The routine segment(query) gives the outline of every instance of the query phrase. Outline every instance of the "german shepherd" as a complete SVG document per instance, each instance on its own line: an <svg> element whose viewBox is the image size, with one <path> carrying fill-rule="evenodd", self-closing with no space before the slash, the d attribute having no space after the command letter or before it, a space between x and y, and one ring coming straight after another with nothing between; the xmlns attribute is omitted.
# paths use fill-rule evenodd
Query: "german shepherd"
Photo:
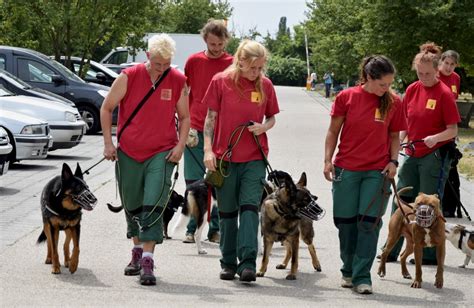
<svg viewBox="0 0 474 308"><path fill-rule="evenodd" d="M163 223L164 227L163 228L164 238L167 239L171 239L171 238L168 234L168 225L178 208L184 204L184 197L173 190L171 194L170 199L166 208L164 211L163 216ZM123 206L114 206L107 202L107 206L109 210L115 213L116 213L120 212L123 208Z"/></svg>
<svg viewBox="0 0 474 308"><path fill-rule="evenodd" d="M280 186L264 200L261 209L261 226L264 242L264 249L262 261L260 269L257 274L258 277L263 277L267 270L270 255L274 242L283 242L286 248L286 254L282 263L277 266L277 269L285 269L291 257L291 268L290 272L286 277L287 280L295 280L298 267L299 237L307 244L312 260L312 264L315 270L321 271L321 266L317 257L316 250L313 243L314 231L311 219L298 215L299 210L305 207L312 201L317 199L306 187L307 181L306 174L303 172L297 184L295 184L291 176L284 172L278 171L278 177Z"/></svg>
<svg viewBox="0 0 474 308"><path fill-rule="evenodd" d="M43 222L43 230L37 241L39 244L47 239L47 256L45 262L47 264L52 264L52 274L60 274L60 265L58 253L59 230L65 231L66 237L64 243L64 265L69 268L71 274L77 270L79 259L79 255L80 225L82 213L82 209L89 211L93 209L97 202L96 198L92 193L83 178L82 171L78 163L74 174L65 162L62 167L61 176L56 176L47 183L42 192L41 201L41 207ZM72 239L74 245L72 255L70 255L70 243Z"/></svg>

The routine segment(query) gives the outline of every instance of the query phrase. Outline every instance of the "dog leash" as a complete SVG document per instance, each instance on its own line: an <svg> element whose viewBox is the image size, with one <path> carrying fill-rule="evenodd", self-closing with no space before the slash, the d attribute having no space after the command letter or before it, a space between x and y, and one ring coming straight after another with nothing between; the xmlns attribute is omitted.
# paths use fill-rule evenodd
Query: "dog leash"
<svg viewBox="0 0 474 308"><path fill-rule="evenodd" d="M470 216L466 209L462 203L453 185L449 179L447 181L449 184L449 186L454 194L455 197L458 202L459 206L460 205L469 221L472 221Z"/></svg>
<svg viewBox="0 0 474 308"><path fill-rule="evenodd" d="M381 197L379 210L375 221L370 229L365 229L361 231L374 231L377 226L381 220L383 215L383 208L384 210L383 204L385 200L389 198L390 194L390 192L386 190L386 184L388 180L388 178L385 174L381 182L380 193ZM362 216L359 220L358 228L361 230L361 222L363 222L365 217L366 217L369 210L375 203L377 198L377 194L375 194L369 203L368 207L367 208Z"/></svg>
<svg viewBox="0 0 474 308"><path fill-rule="evenodd" d="M89 171L98 165L105 160L105 157L104 157L101 159L96 163L89 168L84 171L83 174L89 174Z"/></svg>
<svg viewBox="0 0 474 308"><path fill-rule="evenodd" d="M395 197L397 201L397 204L401 211L403 216L406 220L406 221L409 225L411 222L409 218L407 217L410 215L414 215L414 213L410 213L407 215L403 209L402 204L412 209L413 211L413 207L408 203L402 200L399 195L396 186L395 181L394 179L390 179L390 181L392 188L393 188Z"/></svg>

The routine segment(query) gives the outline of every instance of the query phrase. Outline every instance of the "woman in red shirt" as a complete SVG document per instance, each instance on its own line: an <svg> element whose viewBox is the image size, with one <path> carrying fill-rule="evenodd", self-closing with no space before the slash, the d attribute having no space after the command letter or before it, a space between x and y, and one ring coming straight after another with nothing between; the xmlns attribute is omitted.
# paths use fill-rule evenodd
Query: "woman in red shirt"
<svg viewBox="0 0 474 308"><path fill-rule="evenodd" d="M440 81L441 81L450 88L456 100L459 94L460 88L460 77L454 70L457 66L459 62L459 55L456 51L452 50L448 50L441 55L441 61L439 65L439 72L438 77Z"/></svg>
<svg viewBox="0 0 474 308"><path fill-rule="evenodd" d="M332 107L330 124L325 143L324 177L333 183L333 202L334 222L339 231L340 255L343 262L341 270L342 275L341 286L347 288L354 287L355 291L361 294L372 294L372 285L370 271L375 257L379 232L382 224L381 217L385 212L388 200L389 182L386 177L391 178L395 176L398 164L399 132L407 128L399 98L389 90L394 79L395 69L391 61L386 56L376 55L365 58L361 64L360 85L345 90L339 93ZM333 158L339 135L340 138L337 155Z"/></svg>

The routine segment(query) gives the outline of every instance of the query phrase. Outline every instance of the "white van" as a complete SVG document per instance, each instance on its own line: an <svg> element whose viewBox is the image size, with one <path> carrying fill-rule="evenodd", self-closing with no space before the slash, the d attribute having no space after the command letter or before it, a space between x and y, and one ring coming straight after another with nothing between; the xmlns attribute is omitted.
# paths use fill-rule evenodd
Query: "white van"
<svg viewBox="0 0 474 308"><path fill-rule="evenodd" d="M181 34L171 33L170 36L176 43L176 53L172 61L173 64L177 66L178 69L183 70L187 59L190 55L200 51L204 51L206 49L206 45L201 35L199 34ZM118 47L109 52L100 62L103 64L111 64L120 65L126 63L141 63L147 60L145 51L140 49L136 51L136 55L132 55L132 47ZM159 33L149 33L144 36L143 40L147 42L150 37Z"/></svg>

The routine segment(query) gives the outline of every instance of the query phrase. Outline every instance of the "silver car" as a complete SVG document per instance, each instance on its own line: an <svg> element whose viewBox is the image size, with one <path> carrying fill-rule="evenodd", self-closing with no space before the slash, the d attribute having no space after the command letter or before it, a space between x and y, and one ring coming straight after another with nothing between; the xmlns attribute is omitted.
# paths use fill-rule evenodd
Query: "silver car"
<svg viewBox="0 0 474 308"><path fill-rule="evenodd" d="M49 149L53 143L53 139L49 132L50 130L46 121L15 112L5 110L0 107L0 126L3 126L9 135L12 147L12 151L9 155L8 160L11 163L15 161L30 159L41 159L46 158Z"/></svg>
<svg viewBox="0 0 474 308"><path fill-rule="evenodd" d="M68 106L62 103L57 102L34 97L20 95L16 95L6 89L0 84L0 108L7 110L16 112L42 119L48 122L53 140L53 144L50 150L71 148L79 144L86 130L86 124L82 119L76 107Z"/></svg>
<svg viewBox="0 0 474 308"><path fill-rule="evenodd" d="M10 144L10 140L7 132L4 128L0 126L0 176L6 174L9 168L9 163L8 159L7 159L12 150L12 145Z"/></svg>

